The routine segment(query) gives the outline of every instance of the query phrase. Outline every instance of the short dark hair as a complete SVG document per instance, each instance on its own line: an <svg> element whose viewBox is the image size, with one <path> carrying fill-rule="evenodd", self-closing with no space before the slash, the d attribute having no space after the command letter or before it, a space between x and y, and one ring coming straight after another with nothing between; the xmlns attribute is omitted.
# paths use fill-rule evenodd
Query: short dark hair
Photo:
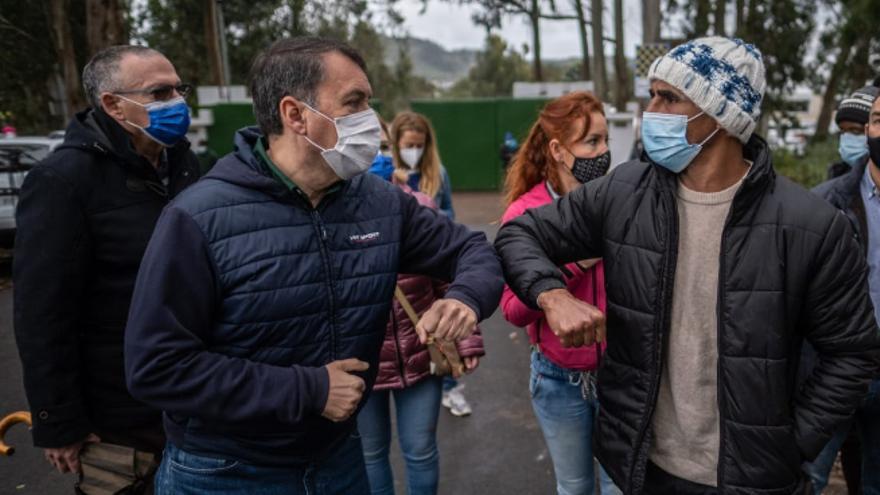
<svg viewBox="0 0 880 495"><path fill-rule="evenodd" d="M360 54L348 44L337 40L319 37L298 37L278 40L255 58L250 71L250 89L255 117L263 135L267 136L280 134L284 131L278 107L280 100L286 96L292 96L314 107L317 88L324 77L323 55L332 52L338 52L350 59L366 72L366 63Z"/></svg>
<svg viewBox="0 0 880 495"><path fill-rule="evenodd" d="M136 45L116 45L104 49L96 53L84 67L82 75L83 88L91 106L95 108L101 108L100 93L107 91L116 91L121 89L118 74L120 62L125 55L132 54L144 57L157 55L162 56L160 52L148 47Z"/></svg>

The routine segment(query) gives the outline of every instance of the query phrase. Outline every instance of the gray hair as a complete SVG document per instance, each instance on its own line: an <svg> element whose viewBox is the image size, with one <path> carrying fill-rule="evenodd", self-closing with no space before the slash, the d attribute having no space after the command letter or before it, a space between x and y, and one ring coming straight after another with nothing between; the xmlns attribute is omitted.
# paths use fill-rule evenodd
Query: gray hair
<svg viewBox="0 0 880 495"><path fill-rule="evenodd" d="M119 71L119 63L128 53L144 57L157 55L162 56L160 52L148 47L136 45L118 45L109 47L98 52L93 56L83 69L82 78L83 87L90 104L94 108L101 108L100 94L104 92L110 92L120 90L121 83Z"/></svg>
<svg viewBox="0 0 880 495"><path fill-rule="evenodd" d="M353 48L343 42L331 39L318 37L299 37L279 40L257 56L252 65L250 73L250 90L253 100L253 110L258 124L264 136L279 135L284 131L278 105L281 99L287 96L291 96L314 107L318 85L324 78L323 53L338 52L350 59L366 72L366 64L360 54Z"/></svg>

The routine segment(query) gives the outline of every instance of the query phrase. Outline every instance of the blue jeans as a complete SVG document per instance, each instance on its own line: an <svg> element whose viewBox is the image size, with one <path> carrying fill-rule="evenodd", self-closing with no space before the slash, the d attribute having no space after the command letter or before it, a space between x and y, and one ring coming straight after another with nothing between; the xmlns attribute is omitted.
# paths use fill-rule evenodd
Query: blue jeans
<svg viewBox="0 0 880 495"><path fill-rule="evenodd" d="M561 368L534 349L531 356L530 390L533 408L544 435L553 462L558 495L592 495L595 491L595 474L592 450L592 439L593 423L598 411L594 374L588 374ZM602 495L616 495L621 493L600 466L600 486Z"/></svg>
<svg viewBox="0 0 880 495"><path fill-rule="evenodd" d="M812 463L805 463L805 470L809 475L813 484L814 494L819 495L827 485L831 469L839 451L848 433L850 428L855 428L861 444L861 462L862 494L867 495L880 495L880 380L876 380L871 383L868 393L863 400L852 421L841 426L823 450Z"/></svg>
<svg viewBox="0 0 880 495"><path fill-rule="evenodd" d="M358 429L362 433L363 453L372 495L394 495L393 475L389 458L391 435L390 401L393 394L397 418L398 434L402 455L406 463L407 491L408 495L432 495L437 493L439 478L439 455L436 438L436 434L443 382L439 377L430 376L407 388L396 390L373 391L358 417Z"/></svg>
<svg viewBox="0 0 880 495"><path fill-rule="evenodd" d="M458 385L458 381L450 375L445 375L442 380L443 384L443 391L446 392L450 391Z"/></svg>
<svg viewBox="0 0 880 495"><path fill-rule="evenodd" d="M266 495L365 495L369 493L368 481L364 466L359 435L353 434L338 450L323 462L301 467L273 467L252 465L233 460L207 457L193 454L180 449L171 443L167 444L155 481L155 495L190 495L213 494Z"/></svg>

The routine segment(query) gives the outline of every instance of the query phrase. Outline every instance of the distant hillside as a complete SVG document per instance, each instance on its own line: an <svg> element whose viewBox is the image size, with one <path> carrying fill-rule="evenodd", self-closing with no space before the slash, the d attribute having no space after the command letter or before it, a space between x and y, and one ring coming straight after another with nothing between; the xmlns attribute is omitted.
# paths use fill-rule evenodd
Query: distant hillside
<svg viewBox="0 0 880 495"><path fill-rule="evenodd" d="M445 82L452 82L466 76L475 59L478 50L465 49L449 51L432 41L416 38L409 38L402 40L384 37L383 41L385 46L385 60L389 67L396 65L399 54L400 44L407 43L409 48L409 56L412 61L414 74L432 81Z"/></svg>
<svg viewBox="0 0 880 495"><path fill-rule="evenodd" d="M413 64L413 70L414 74L436 83L452 83L466 76L469 70L474 63L479 49L462 49L449 51L440 45L430 40L410 37L405 39L396 39L383 36L382 40L385 48L385 62L390 67L394 67L399 57L399 49L402 43L408 44L410 58ZM543 62L546 68L562 72L580 63L577 57L560 59L544 58ZM607 56L606 61L606 69L609 75L613 72L613 57Z"/></svg>

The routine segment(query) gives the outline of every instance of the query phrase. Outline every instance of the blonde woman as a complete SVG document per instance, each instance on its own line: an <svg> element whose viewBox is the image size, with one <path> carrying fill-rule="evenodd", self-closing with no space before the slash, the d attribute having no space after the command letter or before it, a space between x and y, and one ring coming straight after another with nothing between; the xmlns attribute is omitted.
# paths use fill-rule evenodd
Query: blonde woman
<svg viewBox="0 0 880 495"><path fill-rule="evenodd" d="M440 160L435 132L428 118L421 114L413 112L402 112L395 117L391 126L392 157L395 169L394 174L394 182L408 185L413 191L420 192L432 199L440 211L454 221L455 216L452 204L450 179ZM471 414L472 410L463 393L464 386L450 376L444 376L443 384L442 404L455 416L466 416Z"/></svg>
<svg viewBox="0 0 880 495"><path fill-rule="evenodd" d="M415 191L425 194L434 200L440 211L454 221L455 216L452 204L450 179L440 160L437 145L436 135L428 118L421 114L413 112L402 112L395 117L391 125L392 155L395 168L395 180L406 184Z"/></svg>

